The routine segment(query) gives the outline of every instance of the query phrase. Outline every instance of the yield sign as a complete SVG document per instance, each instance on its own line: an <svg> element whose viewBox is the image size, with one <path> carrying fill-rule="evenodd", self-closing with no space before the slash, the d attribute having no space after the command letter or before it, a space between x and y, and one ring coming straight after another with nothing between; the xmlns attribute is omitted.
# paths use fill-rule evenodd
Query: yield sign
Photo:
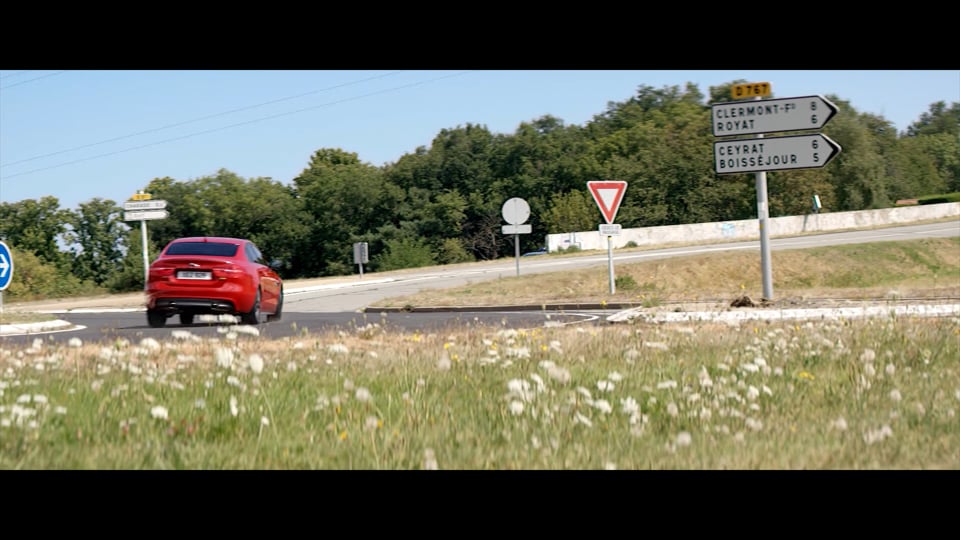
<svg viewBox="0 0 960 540"><path fill-rule="evenodd" d="M613 223L623 198L624 193L628 183L624 181L588 181L587 185L591 192L608 225Z"/></svg>

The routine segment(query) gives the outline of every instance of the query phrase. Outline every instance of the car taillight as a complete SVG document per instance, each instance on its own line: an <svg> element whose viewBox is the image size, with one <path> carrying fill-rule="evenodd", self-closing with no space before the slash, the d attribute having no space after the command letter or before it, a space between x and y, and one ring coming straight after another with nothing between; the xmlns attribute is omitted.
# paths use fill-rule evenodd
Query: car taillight
<svg viewBox="0 0 960 540"><path fill-rule="evenodd" d="M172 275L173 275L175 268L171 266L151 266L149 270L149 280L169 280Z"/></svg>
<svg viewBox="0 0 960 540"><path fill-rule="evenodd" d="M243 271L239 269L227 267L223 267L219 268L212 268L213 277L221 280L228 279L233 279L238 277L243 274Z"/></svg>

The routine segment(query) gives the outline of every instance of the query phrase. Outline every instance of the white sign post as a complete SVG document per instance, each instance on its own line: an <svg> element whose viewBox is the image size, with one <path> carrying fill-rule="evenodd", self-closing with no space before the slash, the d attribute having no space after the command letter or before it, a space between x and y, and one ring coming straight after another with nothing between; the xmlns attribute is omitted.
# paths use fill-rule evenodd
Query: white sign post
<svg viewBox="0 0 960 540"><path fill-rule="evenodd" d="M133 199L124 203L124 221L141 221L141 229L142 251L144 266L144 289L146 291L149 274L149 264L146 220L163 219L168 217L168 213L165 209L167 201L163 200L154 200L150 199L151 195L141 191L134 195Z"/></svg>
<svg viewBox="0 0 960 540"><path fill-rule="evenodd" d="M527 201L521 198L514 197L506 201L502 207L502 215L504 219L509 225L502 226L502 234L514 234L516 269L517 276L520 276L520 247L519 234L526 234L532 231L531 225L525 223L530 214L530 209Z"/></svg>
<svg viewBox="0 0 960 540"><path fill-rule="evenodd" d="M606 222L606 226L600 224L600 235L607 235L608 252L609 291L611 295L615 294L615 285L612 250L612 235L619 235L620 226L613 223L624 195L627 185L626 181L588 181L587 185Z"/></svg>

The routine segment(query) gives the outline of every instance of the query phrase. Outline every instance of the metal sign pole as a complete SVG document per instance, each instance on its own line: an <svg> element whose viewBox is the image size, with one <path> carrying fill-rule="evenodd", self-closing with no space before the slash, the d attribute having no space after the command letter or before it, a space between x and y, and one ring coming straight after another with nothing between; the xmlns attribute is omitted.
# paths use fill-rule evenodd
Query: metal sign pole
<svg viewBox="0 0 960 540"><path fill-rule="evenodd" d="M768 228L769 217L767 195L766 172L762 171L756 173L756 187L761 249L762 282L763 284L763 299L768 300L773 300L773 293L771 259L769 240L769 226ZM756 137L761 140L764 136L760 134Z"/></svg>
<svg viewBox="0 0 960 540"><path fill-rule="evenodd" d="M147 240L147 235L146 220L141 220L142 251L144 266L144 290L147 290L149 267L148 249Z"/></svg>
<svg viewBox="0 0 960 540"><path fill-rule="evenodd" d="M609 291L611 295L615 294L615 289L614 270L613 266L612 245L612 236L607 236L608 242L608 252L609 286Z"/></svg>
<svg viewBox="0 0 960 540"><path fill-rule="evenodd" d="M514 234L515 246L515 253L516 269L516 273L519 278L520 274L520 257L519 238L519 234Z"/></svg>

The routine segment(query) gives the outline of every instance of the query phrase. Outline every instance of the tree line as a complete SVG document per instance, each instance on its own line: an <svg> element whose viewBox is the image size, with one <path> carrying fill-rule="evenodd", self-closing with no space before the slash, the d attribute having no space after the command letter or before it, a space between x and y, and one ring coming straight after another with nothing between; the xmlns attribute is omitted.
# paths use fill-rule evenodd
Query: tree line
<svg viewBox="0 0 960 540"><path fill-rule="evenodd" d="M655 88L643 85L626 101L613 102L583 125L568 125L551 114L520 124L513 134L494 134L483 125L469 124L439 131L429 147L419 147L394 162L378 167L362 161L358 155L335 147L316 150L301 173L287 184L270 178L243 178L226 169L199 179L154 178L142 188L154 198L167 200L168 218L148 222L148 250L152 257L170 240L184 236L233 236L253 239L268 259L281 259L285 279L356 273L352 244L367 241L371 260L363 269L372 272L513 256L513 235L502 235L502 203L516 196L529 202L532 234L520 235L522 251L541 247L547 234L595 229L602 219L585 185L588 180L620 180L629 182L616 221L626 228L757 218L754 174L717 175L714 168L710 104L730 101L730 87L741 80L712 88L708 98L693 84ZM819 196L823 212L885 208L900 199L960 191L960 103L936 102L901 134L881 115L859 112L837 95L825 95L840 111L820 132L837 142L843 150L826 168L767 172L769 216L809 214L814 193ZM61 208L55 195L0 204L0 237L12 248L17 264L8 295L22 299L141 290L144 276L140 224L123 222L122 202L95 197L73 210Z"/></svg>

